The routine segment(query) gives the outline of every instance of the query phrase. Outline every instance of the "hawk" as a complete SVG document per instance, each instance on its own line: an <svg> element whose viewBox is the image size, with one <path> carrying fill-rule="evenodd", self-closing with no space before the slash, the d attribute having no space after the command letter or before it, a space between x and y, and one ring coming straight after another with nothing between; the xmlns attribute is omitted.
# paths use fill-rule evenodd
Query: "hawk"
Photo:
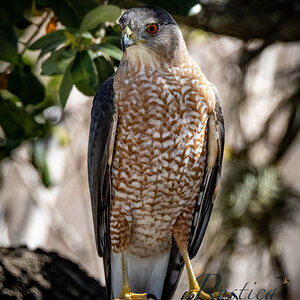
<svg viewBox="0 0 300 300"><path fill-rule="evenodd" d="M97 249L104 262L107 288L107 299L172 299L185 263L191 287L185 297L193 298L199 293L201 299L211 299L209 295L200 290L193 271L190 259L196 255L201 243L210 217L220 178L224 140L224 127L221 107L217 90L206 78L199 67L189 55L181 31L172 16L162 9L150 7L140 7L127 10L119 19L123 56L117 71L100 86L95 95L92 109L88 153L88 168L89 184Z"/></svg>

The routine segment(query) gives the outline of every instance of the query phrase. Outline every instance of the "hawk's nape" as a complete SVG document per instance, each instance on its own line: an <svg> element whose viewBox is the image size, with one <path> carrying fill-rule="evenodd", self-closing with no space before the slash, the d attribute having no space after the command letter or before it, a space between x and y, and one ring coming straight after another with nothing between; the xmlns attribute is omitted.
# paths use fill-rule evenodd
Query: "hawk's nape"
<svg viewBox="0 0 300 300"><path fill-rule="evenodd" d="M177 286L184 264L187 268L191 288L186 297L196 296L200 289L196 281L190 261L196 254L202 241L211 213L220 177L224 142L224 126L221 106L216 89L205 77L197 64L192 60L187 51L180 29L172 17L160 8L140 7L127 10L119 20L122 36L123 56L118 69L114 75L102 84L94 98L90 131L88 158L89 182L95 234L98 253L104 260L107 288L107 298L134 299L171 299ZM208 299L209 295L201 292L200 299Z"/></svg>

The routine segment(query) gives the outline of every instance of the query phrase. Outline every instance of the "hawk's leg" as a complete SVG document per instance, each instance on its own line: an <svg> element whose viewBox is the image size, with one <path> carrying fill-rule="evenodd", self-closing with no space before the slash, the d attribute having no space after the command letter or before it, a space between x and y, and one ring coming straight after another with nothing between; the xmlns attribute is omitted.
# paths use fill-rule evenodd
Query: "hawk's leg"
<svg viewBox="0 0 300 300"><path fill-rule="evenodd" d="M188 251L188 240L190 228L191 219L188 213L184 215L186 216L181 215L178 217L175 225L173 231L173 235L181 253L183 257L186 268L189 281L190 289L189 287L189 292L185 293L182 299L197 300L195 299L210 300L215 300L220 299L220 293L217 292L210 295L201 290L199 285L196 279L189 256ZM231 296L230 294L222 295L222 297L226 297L230 298ZM184 221L184 216L186 219L186 221Z"/></svg>
<svg viewBox="0 0 300 300"><path fill-rule="evenodd" d="M184 295L182 299L194 299L192 300L199 299L206 300L219 299L218 296L220 296L220 292L213 293L210 295L202 291L202 289L200 292L200 288L195 276L192 268L191 261L189 257L187 249L183 250L180 249L181 253L182 253L186 268L189 280L190 287L189 292ZM223 295L223 297L227 296L228 295Z"/></svg>
<svg viewBox="0 0 300 300"><path fill-rule="evenodd" d="M121 256L121 260L122 274L122 284L121 297L126 295L132 293L129 286L128 273L127 256L126 252L123 252Z"/></svg>
<svg viewBox="0 0 300 300"><path fill-rule="evenodd" d="M146 293L138 294L132 292L129 285L128 274L127 256L126 252L122 252L121 258L122 278L122 288L119 300L139 300L156 299L155 296ZM119 299L114 299L117 300Z"/></svg>

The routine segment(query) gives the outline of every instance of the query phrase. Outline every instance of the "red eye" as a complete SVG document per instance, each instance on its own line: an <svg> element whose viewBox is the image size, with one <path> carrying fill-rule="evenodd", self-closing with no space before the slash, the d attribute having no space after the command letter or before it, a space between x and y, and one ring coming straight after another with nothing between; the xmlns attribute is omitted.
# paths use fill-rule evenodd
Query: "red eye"
<svg viewBox="0 0 300 300"><path fill-rule="evenodd" d="M158 25L156 24L152 24L148 25L148 26L145 31L149 33L150 34L155 34L158 30Z"/></svg>

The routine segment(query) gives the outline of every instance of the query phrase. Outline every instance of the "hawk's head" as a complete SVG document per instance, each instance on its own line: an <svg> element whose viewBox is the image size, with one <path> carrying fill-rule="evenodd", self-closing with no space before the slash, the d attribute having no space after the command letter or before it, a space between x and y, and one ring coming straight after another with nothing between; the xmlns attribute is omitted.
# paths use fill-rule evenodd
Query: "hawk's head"
<svg viewBox="0 0 300 300"><path fill-rule="evenodd" d="M165 57L169 59L173 59L181 52L180 50L185 49L185 45L181 31L172 16L164 10L160 8L143 6L145 7L130 8L119 19L120 28L122 32L122 48L124 52L130 47L130 51L135 49L139 52L143 52L149 57L153 53L158 55L161 59Z"/></svg>

